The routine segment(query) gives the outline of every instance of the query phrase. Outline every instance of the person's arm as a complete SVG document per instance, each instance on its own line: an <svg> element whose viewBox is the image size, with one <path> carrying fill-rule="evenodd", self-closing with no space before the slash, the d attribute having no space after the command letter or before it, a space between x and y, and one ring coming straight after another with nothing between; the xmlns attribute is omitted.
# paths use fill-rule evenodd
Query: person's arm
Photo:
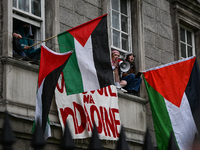
<svg viewBox="0 0 200 150"><path fill-rule="evenodd" d="M24 50L30 49L30 46L24 46Z"/></svg>
<svg viewBox="0 0 200 150"><path fill-rule="evenodd" d="M118 68L118 61L113 61L112 66L113 71L114 70Z"/></svg>
<svg viewBox="0 0 200 150"><path fill-rule="evenodd" d="M14 32L13 35L13 37L17 39L21 39L23 37L21 35Z"/></svg>
<svg viewBox="0 0 200 150"><path fill-rule="evenodd" d="M34 49L34 48L29 46L33 45L33 43L32 39L27 39L28 41L28 46L24 46L25 51L26 50L33 51Z"/></svg>
<svg viewBox="0 0 200 150"><path fill-rule="evenodd" d="M130 74L126 73L122 73L122 78L123 78L128 75Z"/></svg>

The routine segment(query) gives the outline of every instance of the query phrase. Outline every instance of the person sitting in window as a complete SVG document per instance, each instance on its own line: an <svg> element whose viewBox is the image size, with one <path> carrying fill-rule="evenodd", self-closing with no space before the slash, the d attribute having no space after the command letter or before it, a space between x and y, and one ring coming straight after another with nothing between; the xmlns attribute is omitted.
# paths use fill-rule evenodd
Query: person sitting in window
<svg viewBox="0 0 200 150"><path fill-rule="evenodd" d="M21 35L14 32L13 33L13 55L14 57L18 57L18 55L22 57L21 58L25 59L26 58L30 60L30 58L28 58L24 52L24 50L21 46L21 43L20 45L19 39L23 38L22 37Z"/></svg>
<svg viewBox="0 0 200 150"><path fill-rule="evenodd" d="M32 47L29 46L33 45L33 40L31 39L30 32L30 26L29 24L24 22L18 29L13 32L13 49L15 54L15 52L23 58L27 60L30 58L31 59L36 62L38 62L38 61L40 57L40 48L35 49Z"/></svg>
<svg viewBox="0 0 200 150"><path fill-rule="evenodd" d="M115 83L115 87L116 85L117 89L122 89L122 87L126 86L127 82L124 80L120 80L121 71L119 65L119 61L120 61L119 57L120 55L119 51L115 50L114 49L111 53L112 68L114 73Z"/></svg>
<svg viewBox="0 0 200 150"><path fill-rule="evenodd" d="M138 93L139 88L142 80L140 77L142 73L140 72L139 71L136 75L135 72L136 74L135 69L136 69L134 61L135 57L136 56L132 53L128 53L125 60L129 62L130 64L130 68L127 72L123 72L122 75L122 80L124 80L128 83L127 84L124 88L125 89L128 91L128 94L137 95Z"/></svg>

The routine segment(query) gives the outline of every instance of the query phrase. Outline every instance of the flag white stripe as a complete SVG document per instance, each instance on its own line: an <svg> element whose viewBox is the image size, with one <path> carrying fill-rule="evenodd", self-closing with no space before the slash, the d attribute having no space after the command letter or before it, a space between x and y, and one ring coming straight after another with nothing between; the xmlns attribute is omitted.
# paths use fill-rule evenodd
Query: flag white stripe
<svg viewBox="0 0 200 150"><path fill-rule="evenodd" d="M36 97L36 103L35 118L35 122L37 125L37 120L41 121L40 122L40 125L42 125L42 102L41 95L42 97L43 84L45 79L44 79L41 84L39 88L38 89ZM44 137L45 135L45 139L46 139L51 136L51 131L50 126L47 121Z"/></svg>
<svg viewBox="0 0 200 150"><path fill-rule="evenodd" d="M91 35L83 48L82 46L76 39L74 40L75 44L75 50L78 63L82 78L83 83L84 91L91 91L92 89L97 90L95 89L100 89L100 86L98 80L96 69L94 64L93 53L92 44Z"/></svg>
<svg viewBox="0 0 200 150"><path fill-rule="evenodd" d="M172 126L172 127L174 131L177 142L180 149L181 150L186 150L191 149L193 142L195 134L196 132L197 134L197 129L193 118L189 103L185 93L184 94L181 103L180 108L176 106L167 100L165 99L166 106L168 111Z"/></svg>
<svg viewBox="0 0 200 150"><path fill-rule="evenodd" d="M61 55L66 55L73 52L73 50L71 51L66 52L62 53L59 53L54 51L50 49L43 43L40 45L43 46L45 49L46 50L50 53L55 54L53 55L58 55L63 56Z"/></svg>
<svg viewBox="0 0 200 150"><path fill-rule="evenodd" d="M37 92L36 99L36 103L35 118L35 122L36 124L39 119L40 123L41 124L42 124L41 120L42 122L42 115L39 114L42 114L42 103L41 98L43 86L43 81L40 87L39 87Z"/></svg>

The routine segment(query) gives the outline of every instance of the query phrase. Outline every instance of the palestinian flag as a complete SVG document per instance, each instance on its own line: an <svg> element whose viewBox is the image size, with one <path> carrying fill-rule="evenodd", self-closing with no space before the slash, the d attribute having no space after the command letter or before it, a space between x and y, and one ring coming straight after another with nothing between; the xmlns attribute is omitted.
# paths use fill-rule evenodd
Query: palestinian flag
<svg viewBox="0 0 200 150"><path fill-rule="evenodd" d="M66 66L63 71L64 75L67 93L68 95L73 94L89 91L95 90L114 84L113 73L110 60L111 58L108 44L107 23L107 14L97 18L69 30L58 35L59 48L61 53L72 50L76 51L72 55Z"/></svg>
<svg viewBox="0 0 200 150"><path fill-rule="evenodd" d="M65 53L57 53L49 49L44 45L41 45L41 53L39 73L38 80L38 89L36 99L36 105L35 118L36 124L38 120L39 121L45 134L45 138L47 139L51 134L49 122L47 124L48 116L52 100L57 82L60 75L68 60L72 53L72 51Z"/></svg>
<svg viewBox="0 0 200 150"><path fill-rule="evenodd" d="M176 140L178 146L180 150L187 150L191 149L195 135L195 133L199 133L200 129L200 73L196 57L192 57L185 59L168 64L155 68L143 72L143 76L148 94L150 104L152 113L155 131L158 148L160 150L165 150L167 149L170 136L170 132L172 131Z"/></svg>

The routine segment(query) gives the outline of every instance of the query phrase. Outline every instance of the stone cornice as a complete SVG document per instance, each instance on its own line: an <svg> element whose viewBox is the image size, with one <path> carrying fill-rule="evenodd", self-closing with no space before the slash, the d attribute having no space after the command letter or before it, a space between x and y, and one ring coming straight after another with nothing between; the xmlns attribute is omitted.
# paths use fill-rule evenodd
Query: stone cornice
<svg viewBox="0 0 200 150"><path fill-rule="evenodd" d="M198 3L197 3L187 0L182 1L184 0L173 0L172 5L173 5L173 9L176 9L180 12L184 13L184 14L192 17L198 20L199 20L200 12L200 4Z"/></svg>
<svg viewBox="0 0 200 150"><path fill-rule="evenodd" d="M125 93L120 90L118 90L118 97L123 98L125 98L127 100L137 102L143 104L147 104L148 102L148 100L140 97L128 94Z"/></svg>
<svg viewBox="0 0 200 150"><path fill-rule="evenodd" d="M39 65L32 64L26 61L20 60L17 59L13 57L9 57L1 56L0 59L3 64L7 64L16 66L29 70L36 72L39 72Z"/></svg>
<svg viewBox="0 0 200 150"><path fill-rule="evenodd" d="M173 4L180 4L190 9L191 10L196 11L194 12L200 13L200 5L197 1L193 0L171 0Z"/></svg>
<svg viewBox="0 0 200 150"><path fill-rule="evenodd" d="M13 102L12 100L0 99L0 105L9 105L16 106L20 108L24 108L32 110L36 111L35 110L35 106L24 104L25 103ZM50 114L58 116L58 114L57 110L50 110L49 112ZM0 111L1 113L1 109ZM24 117L26 117L25 115Z"/></svg>

